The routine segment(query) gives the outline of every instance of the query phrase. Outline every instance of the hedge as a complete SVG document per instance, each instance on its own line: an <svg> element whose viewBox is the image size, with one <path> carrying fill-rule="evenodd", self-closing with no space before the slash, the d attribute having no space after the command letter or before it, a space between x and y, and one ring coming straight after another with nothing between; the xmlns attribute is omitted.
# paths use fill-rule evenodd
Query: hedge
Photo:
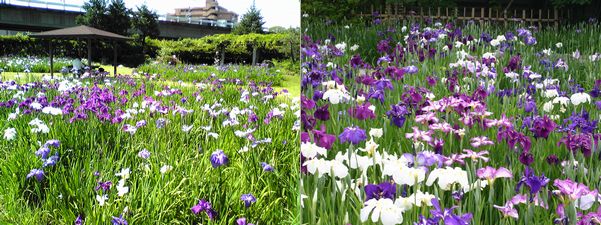
<svg viewBox="0 0 601 225"><path fill-rule="evenodd" d="M200 64L212 64L221 56L217 53L221 50L225 50L225 63L248 63L252 61L252 53L253 47L257 48L259 62L266 59L271 60L291 59L295 60L299 58L299 52L300 38L299 34L285 33L278 33L274 34L249 34L245 35L223 34L208 36L198 39L187 38L178 40L166 40L146 39L147 46L153 46L157 48L159 56L167 56L176 55L180 61L187 63Z"/></svg>

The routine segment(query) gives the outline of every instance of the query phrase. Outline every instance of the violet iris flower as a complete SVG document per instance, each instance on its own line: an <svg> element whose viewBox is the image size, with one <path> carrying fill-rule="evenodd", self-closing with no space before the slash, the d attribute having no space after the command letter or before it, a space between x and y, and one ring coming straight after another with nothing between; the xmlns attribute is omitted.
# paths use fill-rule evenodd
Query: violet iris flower
<svg viewBox="0 0 601 225"><path fill-rule="evenodd" d="M40 169L33 169L27 174L26 178L28 179L32 177L35 177L36 180L41 182L44 177L44 171Z"/></svg>
<svg viewBox="0 0 601 225"><path fill-rule="evenodd" d="M534 201L533 200L533 195L538 193L543 187L547 185L550 180L550 179L544 176L544 173L540 176L536 176L533 171L530 167L526 167L523 177L520 180L516 186L516 192L519 192L521 187L524 185L528 186L530 195L530 202Z"/></svg>
<svg viewBox="0 0 601 225"><path fill-rule="evenodd" d="M340 141L343 143L349 142L353 144L354 145L356 145L363 141L367 139L367 136L364 130L356 126L354 127L349 127L345 128L343 132L339 135Z"/></svg>
<svg viewBox="0 0 601 225"><path fill-rule="evenodd" d="M261 162L261 165L263 169L263 171L268 172L272 172L274 170L273 167L265 162Z"/></svg>
<svg viewBox="0 0 601 225"><path fill-rule="evenodd" d="M457 207L455 206L454 206L450 208L442 208L439 203L438 199L434 198L431 201L434 208L434 209L429 210L432 215L433 219L435 219L438 223L438 221L443 220L445 225L468 225L472 218L472 214L471 213L467 213L462 215L457 215L453 213L453 210Z"/></svg>
<svg viewBox="0 0 601 225"><path fill-rule="evenodd" d="M399 104L395 105L391 105L391 110L389 110L386 114L391 121L391 125L392 124L398 127L403 127L405 120L406 120L406 116L410 114L410 112L408 111L406 106L402 104Z"/></svg>
<svg viewBox="0 0 601 225"><path fill-rule="evenodd" d="M317 108L314 113L314 117L317 119L324 121L326 121L330 119L330 113L328 109L329 108L329 104L326 104L320 107L317 107Z"/></svg>
<svg viewBox="0 0 601 225"><path fill-rule="evenodd" d="M249 223L248 223L246 218L243 217L238 219L237 218L236 223L238 225L253 225L255 224Z"/></svg>
<svg viewBox="0 0 601 225"><path fill-rule="evenodd" d="M128 223L123 217L123 215L118 216L120 217L115 217L113 216L111 221L113 225L128 225Z"/></svg>
<svg viewBox="0 0 601 225"><path fill-rule="evenodd" d="M228 158L222 150L217 150L211 154L210 160L213 167L214 168L216 168L220 166L228 164L229 160Z"/></svg>
<svg viewBox="0 0 601 225"><path fill-rule="evenodd" d="M314 142L320 147L326 148L327 149L331 149L331 148L333 144L336 140L336 136L331 134L326 133L324 124L322 125L319 130L314 130L312 131L314 139Z"/></svg>
<svg viewBox="0 0 601 225"><path fill-rule="evenodd" d="M217 215L217 211L213 210L211 203L203 199L202 199L200 200L199 200L198 204L192 207L191 210L194 214L197 214L203 211L207 214L208 217L212 220L216 219Z"/></svg>
<svg viewBox="0 0 601 225"><path fill-rule="evenodd" d="M82 215L78 215L78 216L74 222L74 225L82 225L83 223L84 222L82 217L80 216Z"/></svg>
<svg viewBox="0 0 601 225"><path fill-rule="evenodd" d="M377 185L373 184L369 184L365 186L364 190L365 190L366 197L365 201L367 201L371 199L379 199L383 198L394 199L396 192L396 185L388 182L384 182Z"/></svg>
<svg viewBox="0 0 601 225"><path fill-rule="evenodd" d="M251 194L242 194L240 198L244 203L246 208L250 207L251 204L255 202L256 202L256 198Z"/></svg>
<svg viewBox="0 0 601 225"><path fill-rule="evenodd" d="M530 131L534 133L534 137L537 138L543 138L547 139L550 133L554 131L557 126L557 124L546 115L543 116L545 117L538 117L534 120L531 129L530 127Z"/></svg>
<svg viewBox="0 0 601 225"><path fill-rule="evenodd" d="M348 109L348 113L352 116L351 117L361 120L374 119L377 117L374 113L370 108L371 104L367 101L366 103L358 105L354 107Z"/></svg>

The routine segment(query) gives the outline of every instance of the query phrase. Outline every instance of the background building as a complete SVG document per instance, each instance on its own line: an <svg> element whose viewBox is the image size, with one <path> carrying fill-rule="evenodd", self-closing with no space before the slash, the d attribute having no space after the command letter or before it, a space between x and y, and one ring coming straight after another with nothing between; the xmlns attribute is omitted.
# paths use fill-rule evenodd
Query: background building
<svg viewBox="0 0 601 225"><path fill-rule="evenodd" d="M168 14L168 19L188 20L197 21L213 25L230 27L238 21L238 14L228 10L225 8L220 6L216 0L206 0L206 5L203 7L177 8L173 14Z"/></svg>

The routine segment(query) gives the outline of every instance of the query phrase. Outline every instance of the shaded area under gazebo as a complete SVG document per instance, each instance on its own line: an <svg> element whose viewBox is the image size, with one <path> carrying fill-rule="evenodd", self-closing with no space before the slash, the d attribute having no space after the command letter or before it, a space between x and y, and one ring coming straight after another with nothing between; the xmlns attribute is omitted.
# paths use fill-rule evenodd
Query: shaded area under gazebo
<svg viewBox="0 0 601 225"><path fill-rule="evenodd" d="M117 69L117 42L131 40L131 38L117 34L87 26L82 25L80 26L73 27L42 32L30 35L31 37L43 39L50 39L49 42L50 68L52 78L53 76L53 39L80 39L87 40L87 53L88 67L92 68L92 40L99 40L112 41L114 52L114 59L113 63L114 71L114 75L116 75Z"/></svg>

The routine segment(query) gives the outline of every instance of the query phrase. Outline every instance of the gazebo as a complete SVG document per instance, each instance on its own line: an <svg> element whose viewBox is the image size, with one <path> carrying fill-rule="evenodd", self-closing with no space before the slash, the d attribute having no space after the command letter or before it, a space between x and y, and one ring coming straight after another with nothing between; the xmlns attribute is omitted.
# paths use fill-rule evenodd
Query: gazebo
<svg viewBox="0 0 601 225"><path fill-rule="evenodd" d="M114 53L114 59L113 63L114 69L114 75L116 75L117 69L117 42L131 40L131 38L127 37L117 34L87 26L83 25L79 26L42 32L30 35L31 37L45 39L50 39L49 44L49 50L51 71L51 75L53 78L53 43L52 45L54 39L80 39L87 40L87 54L88 66L92 68L91 64L92 62L92 50L91 46L92 40L97 40L112 41L113 45Z"/></svg>

